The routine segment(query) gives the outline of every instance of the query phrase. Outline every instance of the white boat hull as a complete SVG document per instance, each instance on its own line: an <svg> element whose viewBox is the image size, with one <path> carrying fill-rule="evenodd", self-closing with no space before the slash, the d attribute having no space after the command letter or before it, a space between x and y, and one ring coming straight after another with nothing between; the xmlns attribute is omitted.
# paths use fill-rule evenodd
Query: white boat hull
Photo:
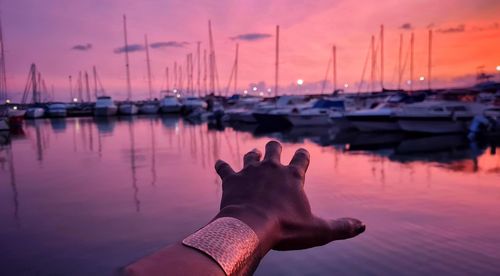
<svg viewBox="0 0 500 276"><path fill-rule="evenodd" d="M312 115L308 115L292 114L287 116L287 118L293 126L318 126L331 125L333 122L330 118L328 114Z"/></svg>
<svg viewBox="0 0 500 276"><path fill-rule="evenodd" d="M400 130L400 126L398 125L397 121L350 121L351 124L356 128L361 131L366 132L387 131L396 131Z"/></svg>
<svg viewBox="0 0 500 276"><path fill-rule="evenodd" d="M128 103L120 105L119 110L120 114L125 115L136 115L138 112L138 108L135 104L131 104Z"/></svg>
<svg viewBox="0 0 500 276"><path fill-rule="evenodd" d="M6 131L10 130L10 127L8 123L8 118L4 117L6 118L0 118L0 131Z"/></svg>
<svg viewBox="0 0 500 276"><path fill-rule="evenodd" d="M142 114L157 114L159 110L159 106L156 104L144 104L144 105L140 107L139 112Z"/></svg>
<svg viewBox="0 0 500 276"><path fill-rule="evenodd" d="M43 117L45 114L45 110L42 108L28 108L26 111L26 115L25 113L26 118L34 119Z"/></svg>
<svg viewBox="0 0 500 276"><path fill-rule="evenodd" d="M409 132L430 133L434 134L451 133L455 133L466 132L469 124L467 120L455 120L449 117L444 118L439 118L439 120L426 120L410 119L412 120L404 119L399 119L398 124L402 130Z"/></svg>
<svg viewBox="0 0 500 276"><path fill-rule="evenodd" d="M103 116L101 117L110 116L114 116L117 114L118 108L115 106L111 106L113 107L96 107L94 111L94 115L97 116Z"/></svg>
<svg viewBox="0 0 500 276"><path fill-rule="evenodd" d="M47 113L48 116L54 118L62 118L67 116L67 112L68 111L60 109L62 110L48 110Z"/></svg>

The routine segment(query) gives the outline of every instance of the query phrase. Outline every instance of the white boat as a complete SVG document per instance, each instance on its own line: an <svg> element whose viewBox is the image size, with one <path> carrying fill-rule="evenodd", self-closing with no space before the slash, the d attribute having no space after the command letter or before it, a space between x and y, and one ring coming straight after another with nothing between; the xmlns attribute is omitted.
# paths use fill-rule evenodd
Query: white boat
<svg viewBox="0 0 500 276"><path fill-rule="evenodd" d="M139 113L144 114L157 114L160 108L157 102L153 101L147 101L149 102L145 102L139 109Z"/></svg>
<svg viewBox="0 0 500 276"><path fill-rule="evenodd" d="M34 119L43 117L45 115L45 111L43 108L39 107L31 107L26 110L25 117L30 119Z"/></svg>
<svg viewBox="0 0 500 276"><path fill-rule="evenodd" d="M478 103L473 103L450 101L426 101L420 103L410 104L403 107L400 111L396 112L396 118L401 129L408 132L431 133L437 134L442 133L450 133L467 132L470 121L477 115L482 114L486 107L485 105Z"/></svg>
<svg viewBox="0 0 500 276"><path fill-rule="evenodd" d="M130 102L124 102L119 105L119 113L123 115L136 115L138 112L138 108L134 103Z"/></svg>
<svg viewBox="0 0 500 276"><path fill-rule="evenodd" d="M21 110L14 106L13 108L9 108L7 111L7 116L9 120L9 124L10 128L20 128L22 127L24 118L25 118L26 110Z"/></svg>
<svg viewBox="0 0 500 276"><path fill-rule="evenodd" d="M313 106L309 108L296 108L292 109L290 113L288 113L287 118L293 126L321 126L330 125L337 121L337 116L341 115L345 110L345 106L344 99L330 98L324 98L326 99L321 99L315 102ZM340 116L339 120L341 118L344 116Z"/></svg>
<svg viewBox="0 0 500 276"><path fill-rule="evenodd" d="M8 121L8 117L4 116L6 117L0 117L0 131L6 131L10 130L10 127Z"/></svg>
<svg viewBox="0 0 500 276"><path fill-rule="evenodd" d="M350 112L345 114L345 118L356 128L361 131L369 132L376 131L395 131L400 130L397 119L395 116L396 109L393 107L389 107L384 104L380 104L380 105L372 109L366 109L355 111Z"/></svg>
<svg viewBox="0 0 500 276"><path fill-rule="evenodd" d="M203 110L207 108L207 103L199 98L193 97L188 97L182 101L182 109L184 113L188 114L193 111L197 109L203 109Z"/></svg>
<svg viewBox="0 0 500 276"><path fill-rule="evenodd" d="M286 117L290 122L293 126L323 126L332 124L333 122L330 117L330 112L325 109L316 109L313 108L289 113Z"/></svg>
<svg viewBox="0 0 500 276"><path fill-rule="evenodd" d="M94 115L97 116L114 116L117 114L118 108L110 96L101 96L97 98L97 99L94 110Z"/></svg>
<svg viewBox="0 0 500 276"><path fill-rule="evenodd" d="M47 115L50 117L59 117L59 118L68 116L67 115L67 107L65 103L53 103L49 105L47 111Z"/></svg>
<svg viewBox="0 0 500 276"><path fill-rule="evenodd" d="M176 96L166 96L161 100L160 105L160 112L163 113L178 113L181 111L182 105L179 101Z"/></svg>

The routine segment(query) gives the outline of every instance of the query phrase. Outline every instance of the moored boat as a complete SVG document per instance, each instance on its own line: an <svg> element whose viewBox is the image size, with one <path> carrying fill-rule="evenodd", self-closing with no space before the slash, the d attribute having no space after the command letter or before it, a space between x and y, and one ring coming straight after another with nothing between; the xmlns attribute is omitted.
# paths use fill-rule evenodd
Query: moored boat
<svg viewBox="0 0 500 276"><path fill-rule="evenodd" d="M45 111L44 108L40 107L31 107L26 110L25 117L29 119L34 119L41 118L45 115Z"/></svg>
<svg viewBox="0 0 500 276"><path fill-rule="evenodd" d="M95 106L94 111L94 115L97 116L115 116L117 113L118 108L110 96L100 96L102 97L98 97Z"/></svg>
<svg viewBox="0 0 500 276"><path fill-rule="evenodd" d="M136 115L138 112L138 108L134 103L130 102L124 102L119 105L119 113L122 115Z"/></svg>
<svg viewBox="0 0 500 276"><path fill-rule="evenodd" d="M178 113L181 111L182 105L176 96L165 96L160 102L160 112L163 113Z"/></svg>
<svg viewBox="0 0 500 276"><path fill-rule="evenodd" d="M157 114L159 111L159 105L157 101L148 101L142 104L139 108L139 113L144 114Z"/></svg>
<svg viewBox="0 0 500 276"><path fill-rule="evenodd" d="M443 133L453 133L466 132L470 122L475 116L482 113L486 107L482 104L471 102L439 101L426 101L426 102L411 104L404 106L400 111L396 112L396 116L398 124L402 130L409 132L430 133L436 134Z"/></svg>
<svg viewBox="0 0 500 276"><path fill-rule="evenodd" d="M46 112L49 117L56 117L60 118L68 116L67 115L67 105L64 103L53 103L48 105L47 112Z"/></svg>

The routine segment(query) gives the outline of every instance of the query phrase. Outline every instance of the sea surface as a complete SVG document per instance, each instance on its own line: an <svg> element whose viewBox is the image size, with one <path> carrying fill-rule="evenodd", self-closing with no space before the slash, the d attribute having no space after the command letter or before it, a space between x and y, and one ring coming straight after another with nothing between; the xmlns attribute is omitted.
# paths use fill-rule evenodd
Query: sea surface
<svg viewBox="0 0 500 276"><path fill-rule="evenodd" d="M367 226L366 232L357 238L307 250L287 252L270 252L258 268L257 275L500 275L500 155L496 147L487 143L472 143L460 135L409 137L401 133L381 134L367 134L340 131L334 128L293 129L285 132L269 133L247 125L225 127L191 123L175 117L138 117L106 119L80 118L27 121L23 132L2 138L0 149L0 275L111 275L129 263L183 238L210 220L217 213L221 194L221 184L213 168L214 162L221 157L237 169L241 168L243 155L254 147L263 150L266 142L275 138L283 143L283 162L288 162L296 148L305 147L310 151L312 158L306 181L305 188L314 212L326 218L351 216L361 219Z"/></svg>

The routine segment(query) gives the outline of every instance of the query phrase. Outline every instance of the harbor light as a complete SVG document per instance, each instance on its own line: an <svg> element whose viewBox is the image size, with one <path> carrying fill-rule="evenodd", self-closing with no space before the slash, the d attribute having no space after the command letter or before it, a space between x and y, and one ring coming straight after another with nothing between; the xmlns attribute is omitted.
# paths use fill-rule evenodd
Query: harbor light
<svg viewBox="0 0 500 276"><path fill-rule="evenodd" d="M260 96L264 96L264 93L262 92L259 93Z"/></svg>
<svg viewBox="0 0 500 276"><path fill-rule="evenodd" d="M497 67L496 65L496 70L500 72L500 65L498 65Z"/></svg>
<svg viewBox="0 0 500 276"><path fill-rule="evenodd" d="M13 106L13 110L17 110L19 108L17 106Z"/></svg>
<svg viewBox="0 0 500 276"><path fill-rule="evenodd" d="M298 78L297 83L299 86L303 85L304 81L303 79L299 79Z"/></svg>
<svg viewBox="0 0 500 276"><path fill-rule="evenodd" d="M347 84L346 82L344 85L344 88L348 88L349 86L348 82Z"/></svg>
<svg viewBox="0 0 500 276"><path fill-rule="evenodd" d="M11 100L10 99L6 99L5 103L8 104L12 103L11 102Z"/></svg>
<svg viewBox="0 0 500 276"><path fill-rule="evenodd" d="M419 79L420 81L424 81L425 79L425 77L424 76L420 76Z"/></svg>
<svg viewBox="0 0 500 276"><path fill-rule="evenodd" d="M73 98L73 102L76 102L74 103L78 102L78 98L74 97L76 98Z"/></svg>
<svg viewBox="0 0 500 276"><path fill-rule="evenodd" d="M177 94L176 97L179 98L182 96L179 94Z"/></svg>
<svg viewBox="0 0 500 276"><path fill-rule="evenodd" d="M257 87L253 87L252 89L253 91L257 91Z"/></svg>
<svg viewBox="0 0 500 276"><path fill-rule="evenodd" d="M248 90L244 90L243 92L246 96L248 94Z"/></svg>
<svg viewBox="0 0 500 276"><path fill-rule="evenodd" d="M271 91L271 88L268 88L267 91L269 93L271 93L272 89Z"/></svg>

